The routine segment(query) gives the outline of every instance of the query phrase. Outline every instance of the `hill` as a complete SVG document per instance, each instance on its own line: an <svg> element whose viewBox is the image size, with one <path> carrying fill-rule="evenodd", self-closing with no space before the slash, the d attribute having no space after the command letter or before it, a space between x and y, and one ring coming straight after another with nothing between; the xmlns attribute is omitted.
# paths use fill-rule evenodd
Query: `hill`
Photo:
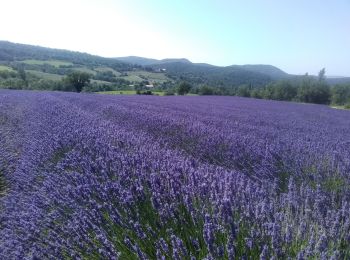
<svg viewBox="0 0 350 260"><path fill-rule="evenodd" d="M274 79L282 79L290 77L290 75L278 68L274 66L270 65L241 65L237 67L239 67L245 70L251 71L267 75Z"/></svg>
<svg viewBox="0 0 350 260"><path fill-rule="evenodd" d="M178 59L170 58L160 60L148 58L141 57L135 56L129 56L125 57L122 57L114 58L120 61L128 63L133 64L144 66L159 64L170 63L174 62L178 62L191 63L188 59L182 58Z"/></svg>
<svg viewBox="0 0 350 260"><path fill-rule="evenodd" d="M0 88L23 88L23 79L18 71L23 69L27 83L26 89L49 88L54 84L61 82L64 77L73 72L78 71L90 73L95 90L108 90L127 89L136 85L142 86L149 85L165 89L172 88L182 81L186 81L195 86L201 86L205 85L232 89L243 85L257 87L264 86L273 81L288 78L292 76L272 65L235 65L223 67L202 63L193 63L187 59L153 59L134 56L115 58L107 58L80 52L15 43L0 40ZM329 78L328 81L332 84L349 82L350 78Z"/></svg>
<svg viewBox="0 0 350 260"><path fill-rule="evenodd" d="M35 88L38 81L48 80L59 81L66 75L72 72L77 71L87 72L91 75L95 85L113 85L117 87L126 87L130 85L141 84L145 85L150 84L154 86L172 87L181 81L187 81L195 86L198 85L209 85L230 88L244 84L258 86L262 86L273 80L275 76L271 77L271 70L255 69L252 67L237 66L221 67L208 64L199 64L193 63L186 59L165 59L159 60L133 56L117 58L107 58L80 52L49 48L37 46L0 41L0 64L4 67L16 70L21 67L28 75L27 80L31 80L31 88ZM0 85L4 87L9 85L16 89L22 82L8 81Z"/></svg>
<svg viewBox="0 0 350 260"><path fill-rule="evenodd" d="M102 65L120 69L129 69L131 66L127 63L122 62L118 60L110 58L106 58L98 56L80 52L49 48L24 44L14 43L6 41L0 41L0 61L4 61L13 62L27 60L39 60L43 61L50 60L55 60L68 61L75 64L97 66L102 66Z"/></svg>
<svg viewBox="0 0 350 260"><path fill-rule="evenodd" d="M59 84L66 75L77 71L89 73L92 78L93 90L114 90L118 88L127 88L131 85L138 84L144 85L148 84L159 85L173 81L163 73L157 73L152 71L148 71L140 65L124 62L114 58L107 58L80 52L49 48L37 46L0 41L0 88L16 88L39 89L43 88L55 89L54 84ZM26 73L21 76L19 71ZM25 87L23 82L24 78L26 82Z"/></svg>
<svg viewBox="0 0 350 260"><path fill-rule="evenodd" d="M247 70L237 66L222 67L206 64L200 64L185 62L170 62L168 63L157 64L149 66L154 70L165 70L167 75L171 78L178 81L184 80L190 82L195 85L208 85L222 87L230 87L242 85L246 84L251 85L258 86L262 86L272 81L272 79L269 75L258 72Z"/></svg>
<svg viewBox="0 0 350 260"><path fill-rule="evenodd" d="M291 75L272 65L242 65L220 66L216 66L204 63L193 63L186 59L165 59L161 60L151 59L133 56L117 58L118 60L151 68L157 71L166 71L167 75L172 78L178 80L184 80L192 82L194 84L204 84L224 86L235 86L245 84L258 86L263 85L273 80L277 80L289 78Z"/></svg>
<svg viewBox="0 0 350 260"><path fill-rule="evenodd" d="M343 84L350 83L350 77L327 77L326 79L329 84L334 85L339 84Z"/></svg>

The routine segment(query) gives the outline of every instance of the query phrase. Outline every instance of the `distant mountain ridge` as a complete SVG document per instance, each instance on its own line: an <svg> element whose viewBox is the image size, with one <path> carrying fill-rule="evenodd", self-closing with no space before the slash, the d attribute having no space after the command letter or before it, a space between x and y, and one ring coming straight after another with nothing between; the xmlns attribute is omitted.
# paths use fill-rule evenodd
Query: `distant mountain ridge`
<svg viewBox="0 0 350 260"><path fill-rule="evenodd" d="M183 58L178 59L170 58L160 60L154 59L135 56L128 56L126 57L120 57L115 59L129 63L144 66L156 66L160 69L160 65L163 65L171 63L177 63L177 66L180 66L180 63L191 64L195 66L207 67L226 68L230 68L234 69L237 68L257 73L265 74L273 79L280 79L285 78L290 75L275 66L269 65L265 65L261 64L255 65L233 65L224 67L203 63L193 63L187 59ZM187 68L186 66L183 67Z"/></svg>
<svg viewBox="0 0 350 260"><path fill-rule="evenodd" d="M130 65L121 61L111 58L107 58L99 56L81 52L50 48L38 46L16 43L5 41L0 41L0 61L17 61L29 59L48 60L54 59L72 62L78 64L104 65L119 68L130 67Z"/></svg>
<svg viewBox="0 0 350 260"><path fill-rule="evenodd" d="M156 59L132 56L113 58L107 58L80 52L36 46L5 41L0 41L0 64L12 67L16 67L19 64L24 65L24 69L40 77L46 73L50 73L52 78L56 78L61 77L77 69L86 71L93 74L95 80L113 83L122 81L131 85L135 83L147 82L162 84L168 82L176 83L182 81L187 81L195 85L207 85L219 87L236 87L241 85L260 86L264 86L269 83L276 80L286 79L299 76L289 74L274 66L259 64L219 66L203 63L193 63L185 58L169 58L160 60ZM346 83L350 81L350 77L326 78L330 84ZM54 60L67 62L71 65L66 65L48 66L48 63L56 62ZM34 60L34 64L28 64L27 60ZM45 64L38 65L38 60Z"/></svg>
<svg viewBox="0 0 350 260"><path fill-rule="evenodd" d="M138 65L145 66L159 64L175 62L178 62L191 63L188 59L182 58L168 58L160 60L156 59L140 57L136 56L128 56L124 57L120 57L114 58L120 61Z"/></svg>
<svg viewBox="0 0 350 260"><path fill-rule="evenodd" d="M255 65L232 65L234 66L238 66L243 69L251 71L257 72L268 75L272 78L275 79L281 79L286 78L290 76L289 74L274 66L270 65L257 64Z"/></svg>

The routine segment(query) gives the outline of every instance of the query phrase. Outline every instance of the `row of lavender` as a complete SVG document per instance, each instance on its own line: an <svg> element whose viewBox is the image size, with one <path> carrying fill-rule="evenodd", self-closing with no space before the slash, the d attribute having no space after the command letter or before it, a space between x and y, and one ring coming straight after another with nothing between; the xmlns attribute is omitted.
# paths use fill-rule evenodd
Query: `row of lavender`
<svg viewBox="0 0 350 260"><path fill-rule="evenodd" d="M295 257L301 259L311 258L337 259L350 257L350 208L349 201L350 115L347 111L336 111L322 106L304 105L234 98L106 96L53 93L43 93L0 91L0 152L1 174L6 182L0 200L0 257L10 259L37 258L140 259L229 259L242 258L261 259Z"/></svg>

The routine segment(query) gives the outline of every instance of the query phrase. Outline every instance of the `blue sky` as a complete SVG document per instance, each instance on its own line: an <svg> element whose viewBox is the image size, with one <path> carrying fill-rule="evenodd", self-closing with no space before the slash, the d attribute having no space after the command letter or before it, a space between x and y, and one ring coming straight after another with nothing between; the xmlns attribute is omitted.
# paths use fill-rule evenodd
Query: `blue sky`
<svg viewBox="0 0 350 260"><path fill-rule="evenodd" d="M18 42L87 52L110 57L134 55L155 58L187 58L194 62L203 62L223 66L235 64L269 64L277 66L289 73L302 74L306 72L316 74L321 68L325 67L328 75L339 75L350 76L350 0L244 0L178 0L174 1L148 0L56 0L0 0L3 11L0 20L1 25L0 32L0 39Z"/></svg>

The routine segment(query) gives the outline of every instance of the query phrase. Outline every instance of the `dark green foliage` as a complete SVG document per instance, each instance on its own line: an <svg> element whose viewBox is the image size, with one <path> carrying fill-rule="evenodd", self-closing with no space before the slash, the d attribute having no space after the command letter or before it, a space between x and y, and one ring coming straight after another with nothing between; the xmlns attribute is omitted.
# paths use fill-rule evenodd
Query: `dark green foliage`
<svg viewBox="0 0 350 260"><path fill-rule="evenodd" d="M298 92L297 97L298 101L303 102L309 103L324 104L329 104L331 97L330 87L329 86L325 81L321 80L316 80L308 76L304 76L300 86L298 88Z"/></svg>
<svg viewBox="0 0 350 260"><path fill-rule="evenodd" d="M318 80L321 81L325 81L325 71L326 73L325 68L324 68L320 70L318 76Z"/></svg>
<svg viewBox="0 0 350 260"><path fill-rule="evenodd" d="M17 59L24 60L28 59L47 60L51 59L62 60L69 60L75 64L94 65L102 65L121 70L130 70L133 66L129 64L120 61L112 58L105 58L84 53L71 51L48 48L29 45L21 44L17 44L5 41L0 41L0 60L7 61L16 61Z"/></svg>
<svg viewBox="0 0 350 260"><path fill-rule="evenodd" d="M117 87L115 85L107 84L98 84L94 82L85 86L82 91L85 92L96 92L109 91L113 91L117 90Z"/></svg>
<svg viewBox="0 0 350 260"><path fill-rule="evenodd" d="M331 100L332 104L339 105L341 105L350 104L350 84L346 84L348 85L337 85L331 88L332 97Z"/></svg>
<svg viewBox="0 0 350 260"><path fill-rule="evenodd" d="M207 86L206 85L201 87L200 86L198 93L201 95L214 95L215 93L215 89L213 87Z"/></svg>
<svg viewBox="0 0 350 260"><path fill-rule="evenodd" d="M239 96L246 97L250 97L250 93L252 89L250 86L246 85L241 85L243 86L238 87L236 94Z"/></svg>
<svg viewBox="0 0 350 260"><path fill-rule="evenodd" d="M185 95L189 93L192 87L188 82L181 82L177 88L177 91L178 95Z"/></svg>
<svg viewBox="0 0 350 260"><path fill-rule="evenodd" d="M191 93L202 95L234 95L238 96L300 102L337 105L344 106L350 106L350 84L344 85L350 78L325 78L326 70L322 69L317 76L291 76L277 68L269 65L251 65L220 67L207 64L196 64L184 59L176 59L154 60L137 57L126 57L119 60L101 57L82 53L0 41L0 63L14 70L0 70L0 88L36 90L48 90L96 92L118 90L129 90L133 88L143 93L148 93L145 85L150 84L150 80L145 76L144 81L137 83L126 80L117 76L118 72L122 75L135 69L163 73L172 80L155 84L154 91L163 91L167 95L173 95L176 91L180 95ZM89 70L94 74L85 79L87 73L76 72L76 70ZM64 61L63 65L50 63L55 60ZM33 59L40 62L22 62L28 59ZM343 85L330 86L331 83L343 83ZM99 80L98 82L89 83L90 79ZM98 70L99 66L111 70ZM63 80L59 80L63 76L68 76ZM187 82L183 86L181 82Z"/></svg>
<svg viewBox="0 0 350 260"><path fill-rule="evenodd" d="M101 72L97 72L97 73L94 77L94 79L104 81L112 82L116 81L116 78L112 71L105 71Z"/></svg>
<svg viewBox="0 0 350 260"><path fill-rule="evenodd" d="M172 90L169 89L165 91L164 94L164 95L168 96L175 95L175 92Z"/></svg>
<svg viewBox="0 0 350 260"><path fill-rule="evenodd" d="M294 100L297 94L297 88L296 86L292 84L292 82L286 80L282 80L282 81L275 82L268 85L266 87L263 93L262 97L266 99L281 100L285 100L287 101Z"/></svg>
<svg viewBox="0 0 350 260"><path fill-rule="evenodd" d="M19 74L13 71L1 70L0 71L0 77L1 81L3 79L7 80L5 79L12 78L16 78L18 75Z"/></svg>
<svg viewBox="0 0 350 260"><path fill-rule="evenodd" d="M81 92L83 88L89 84L90 82L91 75L87 73L83 72L73 72L67 76L66 81L68 85L68 86L72 86L75 90L77 92Z"/></svg>
<svg viewBox="0 0 350 260"><path fill-rule="evenodd" d="M278 68L271 65L242 65L240 66L236 65L234 66L239 67L243 69L259 73L270 76L271 78L276 80L281 79L288 78L290 75Z"/></svg>
<svg viewBox="0 0 350 260"><path fill-rule="evenodd" d="M270 83L264 87L254 87L251 85L243 85L238 87L235 92L235 95L245 97L250 97L286 101L296 101L308 103L325 104L329 104L332 98L332 102L336 104L340 101L343 105L348 100L347 87L343 86L339 86L332 90L325 80L325 76L324 75L325 71L323 68L319 74L318 78L306 75L301 78L297 78L282 80Z"/></svg>
<svg viewBox="0 0 350 260"><path fill-rule="evenodd" d="M262 87L268 83L272 80L270 76L255 71L247 70L239 66L220 67L207 64L196 64L185 62L174 62L170 63L166 63L158 65L152 65L153 70L166 69L166 75L176 81L185 81L189 83L194 86L206 85L210 86L230 88L239 86L245 84Z"/></svg>
<svg viewBox="0 0 350 260"><path fill-rule="evenodd" d="M24 71L23 67L20 67L17 69L19 77L20 77L25 83L27 79L25 69Z"/></svg>
<svg viewBox="0 0 350 260"><path fill-rule="evenodd" d="M142 90L138 90L137 89L136 94L141 95L153 95L153 92L149 90L141 91Z"/></svg>
<svg viewBox="0 0 350 260"><path fill-rule="evenodd" d="M8 79L0 81L0 88L15 89L21 89L25 88L25 84L22 79L16 78L8 78Z"/></svg>

